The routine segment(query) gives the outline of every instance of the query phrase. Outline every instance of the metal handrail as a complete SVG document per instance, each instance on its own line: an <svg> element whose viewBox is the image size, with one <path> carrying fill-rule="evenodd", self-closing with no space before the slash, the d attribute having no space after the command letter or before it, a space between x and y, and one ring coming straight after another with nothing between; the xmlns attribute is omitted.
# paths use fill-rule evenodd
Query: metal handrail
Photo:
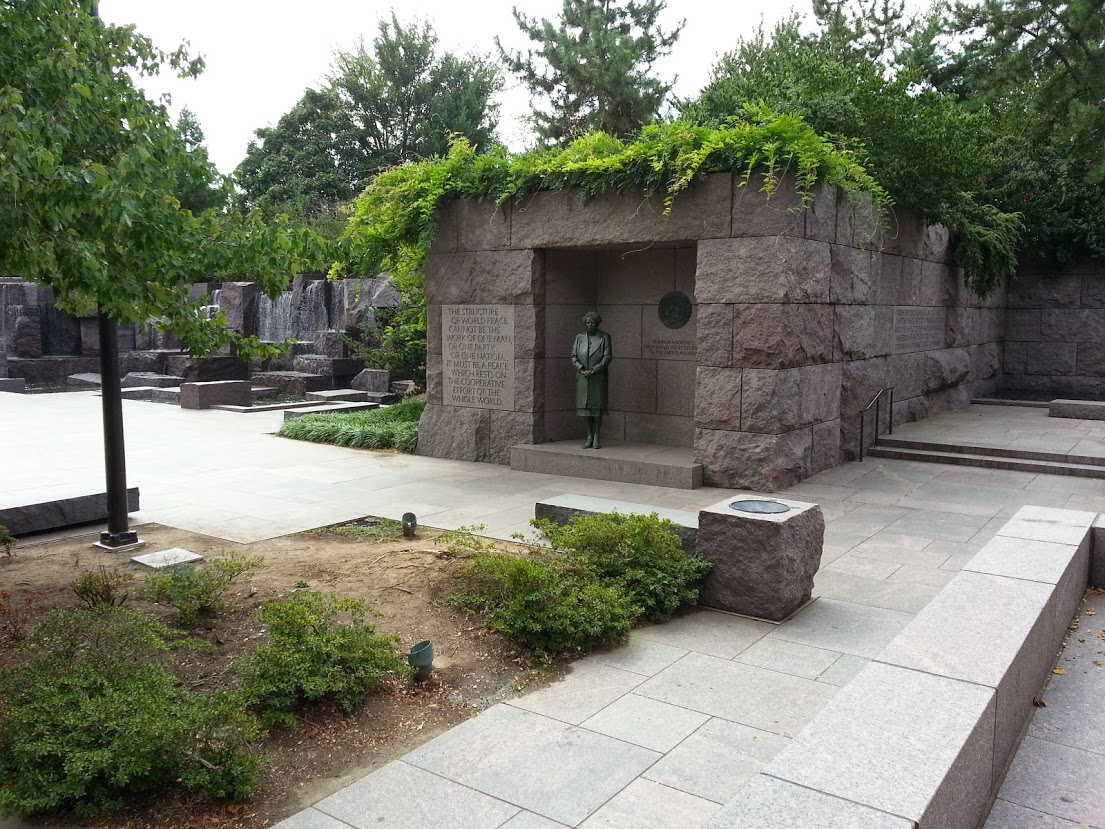
<svg viewBox="0 0 1105 829"><path fill-rule="evenodd" d="M889 392L888 421L888 434L893 434L893 394L895 386L882 388L874 397L869 404L858 412L860 426L859 435L859 461L862 462L864 457L865 431L865 415L874 405L875 409L875 438L877 442L881 417L881 400L884 394Z"/></svg>

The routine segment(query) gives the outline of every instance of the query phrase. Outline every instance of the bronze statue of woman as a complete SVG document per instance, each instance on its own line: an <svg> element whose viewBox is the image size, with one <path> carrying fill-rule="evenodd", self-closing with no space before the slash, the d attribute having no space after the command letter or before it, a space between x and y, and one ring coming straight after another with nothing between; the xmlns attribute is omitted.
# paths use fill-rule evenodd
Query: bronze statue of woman
<svg viewBox="0 0 1105 829"><path fill-rule="evenodd" d="M577 334L573 344L571 360L576 370L576 403L577 415L587 419L588 436L583 448L600 449L600 432L602 420L607 408L608 388L607 368L612 360L611 338L609 334L598 329L603 319L597 312L591 311L584 316L585 333Z"/></svg>

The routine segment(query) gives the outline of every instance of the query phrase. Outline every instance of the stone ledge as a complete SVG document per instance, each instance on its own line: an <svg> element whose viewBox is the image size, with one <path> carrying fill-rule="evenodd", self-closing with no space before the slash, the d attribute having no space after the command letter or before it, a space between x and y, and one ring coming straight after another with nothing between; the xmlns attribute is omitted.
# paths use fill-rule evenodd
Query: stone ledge
<svg viewBox="0 0 1105 829"><path fill-rule="evenodd" d="M20 503L13 498L0 501L0 522L15 536L106 520L108 516L107 497L106 492L77 494L36 503ZM132 487L127 489L128 511L133 513L139 509L139 488Z"/></svg>
<svg viewBox="0 0 1105 829"><path fill-rule="evenodd" d="M972 829L981 824L1013 758L1033 708L1032 699L1044 683L1090 575L1093 538L1105 525L1094 513L1025 506L841 693L708 824L708 829L731 829L736 826L789 827L838 826L843 803L857 815L871 817L871 826L914 826L920 829Z"/></svg>
<svg viewBox="0 0 1105 829"><path fill-rule="evenodd" d="M0 377L0 392L13 393L26 393L26 380L21 377Z"/></svg>
<svg viewBox="0 0 1105 829"><path fill-rule="evenodd" d="M693 489L702 486L703 465L693 461L693 451L689 448L604 440L602 450L582 449L577 440L537 444L513 445L510 450L510 465L513 470L686 489Z"/></svg>
<svg viewBox="0 0 1105 829"><path fill-rule="evenodd" d="M1105 420L1105 402L1100 402L1080 400L1056 399L1048 403L1049 417L1062 418L1070 418L1084 420Z"/></svg>
<svg viewBox="0 0 1105 829"><path fill-rule="evenodd" d="M284 417L285 421L308 415L344 412L354 412L367 411L379 408L380 404L372 402L348 402L319 405L313 401L296 408L285 407Z"/></svg>
<svg viewBox="0 0 1105 829"><path fill-rule="evenodd" d="M680 538L684 551L690 555L694 555L698 531L698 516L696 512L670 509L588 496L565 494L535 504L535 518L548 520L563 525L577 515L591 515L599 513L616 513L628 515L645 515L656 514L659 518L669 520L678 526L676 533Z"/></svg>

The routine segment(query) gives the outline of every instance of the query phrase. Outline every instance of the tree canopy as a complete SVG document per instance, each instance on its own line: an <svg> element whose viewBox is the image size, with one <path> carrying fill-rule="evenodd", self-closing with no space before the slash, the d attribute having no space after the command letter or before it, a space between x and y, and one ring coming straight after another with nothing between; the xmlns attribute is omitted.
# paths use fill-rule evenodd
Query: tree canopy
<svg viewBox="0 0 1105 829"><path fill-rule="evenodd" d="M485 57L437 53L438 38L428 22L404 24L394 16L379 23L379 31L368 50L363 42L352 52L337 51L332 71L323 89L308 89L295 107L272 128L260 128L237 172L247 206L269 215L282 211L313 218L335 203L348 200L363 189L377 171L405 162L446 153L454 133L485 149L493 142L498 109L491 99L501 86L500 69Z"/></svg>
<svg viewBox="0 0 1105 829"><path fill-rule="evenodd" d="M166 55L132 28L105 24L92 16L90 4L71 0L3 0L0 4L0 227L0 272L15 274L53 289L59 308L79 314L95 309L118 322L158 322L173 330L193 353L205 354L233 341L246 353L262 349L258 340L235 335L187 300L188 285L220 274L247 273L271 294L279 291L292 273L318 263L308 239L236 214L208 210L198 214L182 207L177 195L178 182L213 183L214 171L203 155L189 151L162 104L152 102L135 86L134 75L158 72L164 64L184 74L196 74L202 66L180 49Z"/></svg>
<svg viewBox="0 0 1105 829"><path fill-rule="evenodd" d="M496 42L504 63L546 108L535 107L532 124L540 140L563 145L589 131L596 130L620 137L629 136L657 118L673 86L652 74L656 60L668 54L683 28L682 22L666 33L657 22L666 5L665 0L565 0L556 23L529 17L514 7L513 14L519 28L537 47L524 52L507 52L497 37Z"/></svg>

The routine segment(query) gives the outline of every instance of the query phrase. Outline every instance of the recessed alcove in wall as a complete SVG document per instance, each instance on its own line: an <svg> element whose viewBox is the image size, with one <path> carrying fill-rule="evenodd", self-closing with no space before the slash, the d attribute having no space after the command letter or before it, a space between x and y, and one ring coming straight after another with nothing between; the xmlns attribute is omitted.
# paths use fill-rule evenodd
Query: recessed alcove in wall
<svg viewBox="0 0 1105 829"><path fill-rule="evenodd" d="M602 429L605 439L692 447L694 440L697 308L694 299L696 250L695 244L628 249L548 249L544 251L545 295L544 299L545 329L545 440L552 441L581 437L586 429L575 413L575 378L570 356L574 336L583 330L582 320L585 313L596 308L603 318L602 328L611 335L613 354L609 382L609 410ZM690 314L679 314L683 296L690 302ZM662 302L667 321L660 316Z"/></svg>

